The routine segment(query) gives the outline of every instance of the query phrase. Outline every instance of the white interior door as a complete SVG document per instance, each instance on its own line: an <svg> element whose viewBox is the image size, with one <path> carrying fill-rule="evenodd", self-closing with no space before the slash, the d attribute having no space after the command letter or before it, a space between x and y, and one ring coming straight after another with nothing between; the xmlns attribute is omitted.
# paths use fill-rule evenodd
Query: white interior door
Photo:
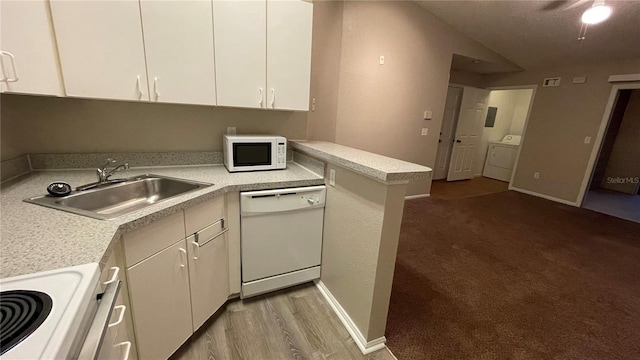
<svg viewBox="0 0 640 360"><path fill-rule="evenodd" d="M473 164L480 144L489 95L490 91L471 87L464 87L455 135L453 142L453 146L447 179L449 181L469 179L473 178Z"/></svg>
<svg viewBox="0 0 640 360"><path fill-rule="evenodd" d="M151 94L151 101L188 104L216 105L215 88L214 49L212 9L212 1L173 1L141 0L140 4L150 90Z"/></svg>
<svg viewBox="0 0 640 360"><path fill-rule="evenodd" d="M433 180L443 179L447 177L450 158L454 131L460 107L460 103L463 89L458 87L450 87L448 89L444 112L443 120L440 133L436 162L434 172Z"/></svg>
<svg viewBox="0 0 640 360"><path fill-rule="evenodd" d="M299 0L280 1L274 0L267 0L267 70L268 108L307 111L309 107L309 98L310 80L313 9L313 3Z"/></svg>
<svg viewBox="0 0 640 360"><path fill-rule="evenodd" d="M213 12L216 65L217 104L223 106L231 106L251 108L266 108L266 1L244 1L218 0L213 2Z"/></svg>

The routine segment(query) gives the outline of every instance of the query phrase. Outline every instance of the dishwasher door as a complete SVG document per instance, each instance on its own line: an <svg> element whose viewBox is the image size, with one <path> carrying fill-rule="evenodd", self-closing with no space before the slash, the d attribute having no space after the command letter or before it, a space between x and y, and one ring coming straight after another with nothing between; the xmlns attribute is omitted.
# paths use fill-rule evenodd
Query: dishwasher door
<svg viewBox="0 0 640 360"><path fill-rule="evenodd" d="M326 189L323 185L309 187L247 192L240 193L241 223L241 245L243 296L254 295L311 280L309 277L318 278L321 261L323 224ZM251 282L253 286L247 287Z"/></svg>

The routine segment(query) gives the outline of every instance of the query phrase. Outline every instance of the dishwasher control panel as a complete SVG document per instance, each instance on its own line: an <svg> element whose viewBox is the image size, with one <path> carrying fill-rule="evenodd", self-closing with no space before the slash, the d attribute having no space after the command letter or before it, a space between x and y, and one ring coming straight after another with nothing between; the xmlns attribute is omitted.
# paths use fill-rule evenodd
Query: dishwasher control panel
<svg viewBox="0 0 640 360"><path fill-rule="evenodd" d="M326 188L323 184L319 186L314 186L306 187L244 192L240 193L240 198L241 215L247 215L278 211L288 211L313 207L323 207L325 203Z"/></svg>

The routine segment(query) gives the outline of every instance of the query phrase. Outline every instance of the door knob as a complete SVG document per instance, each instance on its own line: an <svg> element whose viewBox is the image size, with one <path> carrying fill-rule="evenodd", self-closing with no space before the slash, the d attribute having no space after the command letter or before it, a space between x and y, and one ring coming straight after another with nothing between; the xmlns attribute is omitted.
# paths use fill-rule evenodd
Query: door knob
<svg viewBox="0 0 640 360"><path fill-rule="evenodd" d="M442 141L443 140L439 139L439 143L442 143Z"/></svg>
<svg viewBox="0 0 640 360"><path fill-rule="evenodd" d="M461 143L461 140L456 140L455 139L456 143Z"/></svg>

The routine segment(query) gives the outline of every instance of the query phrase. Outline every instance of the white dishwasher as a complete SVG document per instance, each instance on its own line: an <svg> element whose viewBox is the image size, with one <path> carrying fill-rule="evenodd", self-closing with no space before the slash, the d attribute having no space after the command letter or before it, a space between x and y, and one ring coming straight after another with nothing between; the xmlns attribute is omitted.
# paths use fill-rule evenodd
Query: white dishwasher
<svg viewBox="0 0 640 360"><path fill-rule="evenodd" d="M313 280L320 277L323 225L326 189L324 185L306 187L244 192L240 192L241 228L241 262L242 276L241 299Z"/></svg>

